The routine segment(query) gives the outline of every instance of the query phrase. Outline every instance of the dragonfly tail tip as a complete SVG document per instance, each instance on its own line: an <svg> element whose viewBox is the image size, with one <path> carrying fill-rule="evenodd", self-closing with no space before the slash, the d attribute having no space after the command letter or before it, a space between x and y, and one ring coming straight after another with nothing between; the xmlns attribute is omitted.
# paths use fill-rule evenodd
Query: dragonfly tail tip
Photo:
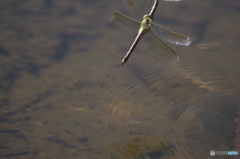
<svg viewBox="0 0 240 159"><path fill-rule="evenodd" d="M123 66L127 61L128 60L124 57L122 60L122 62L121 66Z"/></svg>

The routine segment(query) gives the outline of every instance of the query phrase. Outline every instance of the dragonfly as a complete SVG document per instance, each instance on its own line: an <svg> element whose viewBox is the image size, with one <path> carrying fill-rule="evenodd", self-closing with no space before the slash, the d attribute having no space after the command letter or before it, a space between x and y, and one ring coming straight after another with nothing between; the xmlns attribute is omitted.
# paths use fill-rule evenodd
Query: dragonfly
<svg viewBox="0 0 240 159"><path fill-rule="evenodd" d="M132 30L138 28L139 28L136 37L128 51L122 60L122 66L126 63L139 42L141 38L142 39L143 39L152 51L159 53L164 57L168 59L173 60L174 63L178 63L179 57L178 53L165 42L166 41L173 44L187 46L191 44L193 40L193 39L189 37L175 32L159 24L153 22L153 17L158 6L158 0L155 0L149 13L144 15L134 2L134 0L123 0L126 6L131 8L133 10L139 14L143 16L143 20L141 21L136 20L125 15L117 11L114 11L112 19L117 24L124 29L128 30Z"/></svg>

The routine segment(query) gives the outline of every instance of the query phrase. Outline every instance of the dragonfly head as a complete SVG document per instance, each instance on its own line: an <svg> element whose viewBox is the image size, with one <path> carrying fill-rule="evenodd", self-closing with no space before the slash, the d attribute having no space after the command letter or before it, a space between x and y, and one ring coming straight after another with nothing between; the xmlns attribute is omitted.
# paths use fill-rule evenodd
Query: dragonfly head
<svg viewBox="0 0 240 159"><path fill-rule="evenodd" d="M150 14L147 14L143 16L143 20L142 23L147 26L145 26L145 27L150 25L152 21L152 18L148 15Z"/></svg>
<svg viewBox="0 0 240 159"><path fill-rule="evenodd" d="M148 19L148 21L152 22L153 20L153 19L149 14L145 14L143 17L143 19Z"/></svg>
<svg viewBox="0 0 240 159"><path fill-rule="evenodd" d="M148 18L149 18L149 15L147 14L146 13L143 17L143 19Z"/></svg>

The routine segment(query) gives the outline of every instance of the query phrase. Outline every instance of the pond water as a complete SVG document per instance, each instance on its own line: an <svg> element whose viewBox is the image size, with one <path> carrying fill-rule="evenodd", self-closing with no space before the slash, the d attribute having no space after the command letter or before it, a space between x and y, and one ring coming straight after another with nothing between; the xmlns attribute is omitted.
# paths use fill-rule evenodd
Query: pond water
<svg viewBox="0 0 240 159"><path fill-rule="evenodd" d="M114 9L127 14L121 0L108 0L104 1L86 0L42 0L38 1L18 0L2 0L0 4L1 33L0 40L0 142L0 158L13 159L67 159L98 158L115 159L123 159L127 158L136 159L174 159L179 158L196 159L211 158L210 151L226 151L239 150L240 139L240 53L239 18L240 2L235 0L221 0L168 2L160 1L154 20L172 30L189 36L194 39L193 44L187 47L172 46L180 55L180 62L174 64L149 50L144 43L140 43L127 63L121 68L121 60L130 46L136 33L130 33L122 30L110 20ZM234 158L231 156L221 155L216 158Z"/></svg>

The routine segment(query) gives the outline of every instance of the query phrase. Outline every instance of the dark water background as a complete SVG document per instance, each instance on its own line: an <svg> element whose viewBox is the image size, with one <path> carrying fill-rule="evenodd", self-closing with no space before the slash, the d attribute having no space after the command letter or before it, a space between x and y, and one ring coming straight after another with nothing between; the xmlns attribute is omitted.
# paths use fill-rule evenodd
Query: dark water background
<svg viewBox="0 0 240 159"><path fill-rule="evenodd" d="M210 150L221 151L236 150L240 135L237 120L240 116L237 112L240 105L240 39L239 20L240 1L234 0L207 0L199 2L186 1L177 3L160 2L159 7L154 20L176 32L182 33L194 38L193 44L188 47L174 47L180 55L180 61L175 65L148 50L143 43L139 45L134 53L124 67L120 66L121 60L132 42L134 35L124 31L110 21L114 9L125 13L124 6L121 0L108 0L104 1L88 0L41 0L37 1L23 0L0 0L0 7L0 102L0 159L73 159L94 158L121 159L130 158L155 159L159 158L164 159L187 158L201 159L212 158L209 154ZM229 156L215 156L215 158L233 158Z"/></svg>

